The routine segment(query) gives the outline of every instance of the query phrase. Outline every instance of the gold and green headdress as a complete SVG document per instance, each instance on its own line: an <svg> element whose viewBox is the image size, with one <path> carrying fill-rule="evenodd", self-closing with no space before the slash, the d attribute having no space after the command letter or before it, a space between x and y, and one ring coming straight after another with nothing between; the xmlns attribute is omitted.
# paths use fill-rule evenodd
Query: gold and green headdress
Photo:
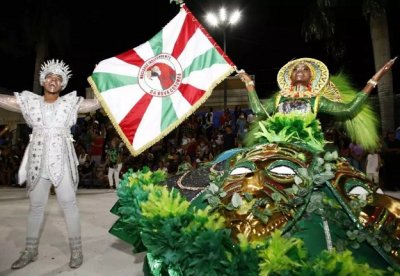
<svg viewBox="0 0 400 276"><path fill-rule="evenodd" d="M326 65L322 62L318 60L311 58L301 58L290 61L286 64L280 69L278 73L277 80L282 96L289 96L284 93L289 93L291 86L291 77L293 70L297 65L302 63L307 65L311 72L311 96L317 96L329 82L329 71Z"/></svg>

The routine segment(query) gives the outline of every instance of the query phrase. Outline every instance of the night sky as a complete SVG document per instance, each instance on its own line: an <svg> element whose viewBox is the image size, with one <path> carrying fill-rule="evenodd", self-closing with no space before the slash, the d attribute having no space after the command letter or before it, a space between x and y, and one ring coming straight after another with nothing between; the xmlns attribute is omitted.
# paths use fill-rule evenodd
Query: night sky
<svg viewBox="0 0 400 276"><path fill-rule="evenodd" d="M319 59L327 64L332 74L343 69L351 77L356 87L361 89L374 72L373 56L368 24L363 16L357 0L352 1L346 6L337 9L337 27L334 39L342 42L344 54L341 58L336 59L325 51L324 43L316 41L306 43L301 33L302 24L307 12L307 6L312 0L295 1L285 0L278 1L266 0L185 0L187 6L222 48L223 43L221 30L209 26L205 21L206 11L218 9L224 2L227 9L239 8L242 12L242 18L239 24L227 30L227 54L239 69L244 69L249 73L255 75L257 89L261 96L265 96L277 90L276 75L280 67L293 58L310 57ZM62 59L71 67L73 76L65 91L77 90L82 96L85 88L89 86L86 78L91 75L96 63L135 47L145 42L162 29L179 11L179 6L167 0L139 1L94 1L88 0L78 4L73 1L52 1L51 6L39 7L52 14L56 14L63 31L57 32L63 42L59 45L49 44L50 58ZM0 87L15 91L32 90L34 63L34 47L28 44L22 33L32 25L23 22L32 18L34 13L29 3L39 3L44 1L21 0L11 2L9 8L2 7L0 14ZM388 11L392 56L400 55L400 5L398 0L388 0L390 9ZM393 78L395 82L395 92L400 93L399 77L400 67L398 63L393 69ZM49 28L55 28L59 25L55 24Z"/></svg>

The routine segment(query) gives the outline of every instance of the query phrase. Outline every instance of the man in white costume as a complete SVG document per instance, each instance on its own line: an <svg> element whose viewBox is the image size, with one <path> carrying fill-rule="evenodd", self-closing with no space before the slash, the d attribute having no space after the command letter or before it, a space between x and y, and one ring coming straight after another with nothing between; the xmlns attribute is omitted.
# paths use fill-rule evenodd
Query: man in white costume
<svg viewBox="0 0 400 276"><path fill-rule="evenodd" d="M27 158L26 171L26 177L30 206L27 223L26 246L19 259L12 264L12 269L18 269L24 267L38 258L39 235L43 222L45 208L47 204L51 185L55 187L58 202L63 210L68 232L71 252L69 267L74 268L80 267L83 261L79 212L76 201L76 191L78 183L78 172L77 167L79 163L75 153L72 136L70 131L72 126L76 123L78 113L92 112L100 107L97 99L87 100L77 96L75 91L60 97L60 93L67 85L68 81L71 76L69 67L62 61L52 59L42 64L40 74L40 83L44 90L43 97L28 91L15 92L14 96L6 95L0 95L0 107L13 111L21 112L26 122L32 129L29 144L25 153Z"/></svg>

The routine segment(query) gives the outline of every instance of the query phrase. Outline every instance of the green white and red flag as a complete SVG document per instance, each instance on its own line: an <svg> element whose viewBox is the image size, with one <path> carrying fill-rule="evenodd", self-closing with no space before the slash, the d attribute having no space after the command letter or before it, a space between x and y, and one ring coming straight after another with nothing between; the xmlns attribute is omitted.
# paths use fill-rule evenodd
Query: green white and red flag
<svg viewBox="0 0 400 276"><path fill-rule="evenodd" d="M104 60L99 63L88 80L97 97L119 134L134 156L138 155L160 140L175 128L195 111L210 95L215 86L222 81L234 71L234 65L217 44L183 3L178 14L158 33L148 41L136 47L118 55Z"/></svg>

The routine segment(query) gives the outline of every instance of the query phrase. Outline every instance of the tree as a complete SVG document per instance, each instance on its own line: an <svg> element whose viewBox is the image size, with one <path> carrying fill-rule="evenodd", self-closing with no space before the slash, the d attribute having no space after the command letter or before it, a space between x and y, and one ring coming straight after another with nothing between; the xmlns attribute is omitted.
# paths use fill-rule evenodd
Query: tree
<svg viewBox="0 0 400 276"><path fill-rule="evenodd" d="M335 7L346 4L347 0L314 0L311 4L308 16L303 23L303 34L306 41L311 40L319 40L325 42L327 51L336 59L340 59L345 54L345 45L344 41L337 40L336 27L336 18ZM385 0L359 0L358 2L354 1L359 6L365 17L369 22L375 69L377 70L383 66L391 57L390 41L386 9L387 4ZM388 72L380 81L378 88L378 96L379 100L382 134L394 129L394 107L393 84L392 73Z"/></svg>
<svg viewBox="0 0 400 276"><path fill-rule="evenodd" d="M364 14L369 18L371 38L372 42L374 61L376 71L380 68L391 58L391 54L387 16L385 7L377 0L374 1L370 0L364 0ZM383 134L390 130L394 130L394 104L393 85L392 72L390 71L381 79L378 88L378 93L380 109L381 125Z"/></svg>

